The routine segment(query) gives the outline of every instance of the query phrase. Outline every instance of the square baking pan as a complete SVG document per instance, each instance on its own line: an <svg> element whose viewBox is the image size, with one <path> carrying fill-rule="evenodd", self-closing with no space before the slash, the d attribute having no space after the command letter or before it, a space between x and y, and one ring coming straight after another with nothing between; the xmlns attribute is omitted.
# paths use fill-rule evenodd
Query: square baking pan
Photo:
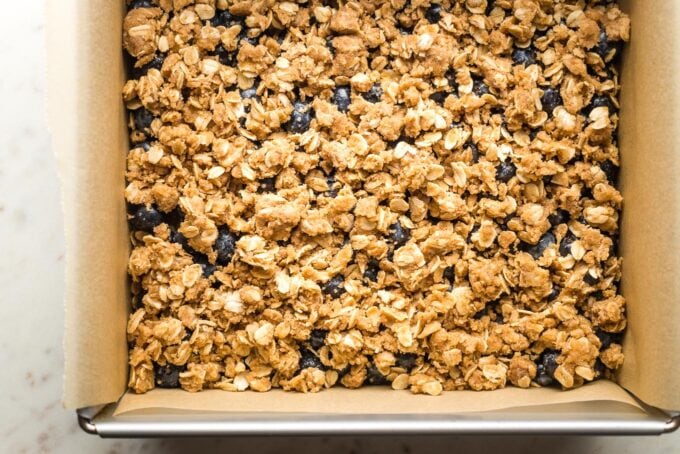
<svg viewBox="0 0 680 454"><path fill-rule="evenodd" d="M352 390L335 388L313 395L276 391L235 393L214 390L193 394L178 390L154 390L141 396L127 392L127 345L124 333L130 304L126 272L129 243L123 192L127 135L125 110L120 93L125 79L121 31L126 2L106 0L65 0L48 3L48 52L49 120L61 176L67 248L66 286L64 406L76 410L82 429L105 437L327 434L435 433L440 434L659 434L677 429L680 404L680 278L680 178L680 27L680 3L663 0L627 0L621 4L632 20L632 39L624 52L619 139L622 159L620 187L625 199L621 237L621 253L624 259L622 291L628 302L628 329L623 343L626 360L615 382L602 380L572 391L509 388L487 392L459 391L431 397L380 388Z"/></svg>

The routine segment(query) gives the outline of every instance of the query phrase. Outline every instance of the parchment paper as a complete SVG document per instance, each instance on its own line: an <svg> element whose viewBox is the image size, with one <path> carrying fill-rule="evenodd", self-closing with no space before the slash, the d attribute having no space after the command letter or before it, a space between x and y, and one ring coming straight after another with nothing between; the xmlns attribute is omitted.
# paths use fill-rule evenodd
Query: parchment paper
<svg viewBox="0 0 680 454"><path fill-rule="evenodd" d="M191 395L179 390L159 390L143 395L126 394L127 358L125 334L128 296L125 271L128 248L123 191L123 173L127 146L124 110L120 94L124 78L120 32L125 2L108 0L62 0L48 3L49 117L62 180L67 249L64 404L70 408L114 402L124 394L118 412L147 408L164 408L233 411L289 410L351 412L463 412L584 400L609 400L633 403L629 396L617 385L602 381L574 391L504 389L490 392L451 392L435 398L372 389L358 390L333 389L314 396L276 392L264 394L211 391ZM624 258L623 292L628 301L629 328L624 344L627 359L620 374L620 384L647 403L665 409L680 409L680 233L680 2L664 0L630 0L623 5L632 16L632 39L624 64L620 138L622 154L622 189L625 199L621 245Z"/></svg>

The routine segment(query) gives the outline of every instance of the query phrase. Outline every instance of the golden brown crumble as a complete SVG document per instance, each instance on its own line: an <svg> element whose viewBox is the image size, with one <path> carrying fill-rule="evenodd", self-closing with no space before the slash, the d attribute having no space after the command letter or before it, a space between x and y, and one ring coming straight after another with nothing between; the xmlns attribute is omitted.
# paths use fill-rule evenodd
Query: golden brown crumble
<svg viewBox="0 0 680 454"><path fill-rule="evenodd" d="M613 2L597 0L359 0L355 1L195 0L133 0L124 23L123 42L135 65L123 90L131 130L126 178L133 246L128 269L133 281L133 309L127 328L130 351L130 388L141 393L157 387L266 391L274 387L312 393L338 384L351 388L377 383L436 396L446 390L559 385L567 389L610 374L622 364L621 334L626 326L624 299L617 292L622 260L615 255L622 198L615 186L619 157L616 140L619 84L617 68L621 42L629 40L629 20Z"/></svg>

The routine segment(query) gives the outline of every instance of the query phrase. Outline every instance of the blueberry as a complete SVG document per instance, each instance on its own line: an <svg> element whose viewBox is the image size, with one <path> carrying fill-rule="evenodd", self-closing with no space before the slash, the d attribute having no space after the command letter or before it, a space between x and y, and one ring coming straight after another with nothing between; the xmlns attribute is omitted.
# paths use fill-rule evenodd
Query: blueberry
<svg viewBox="0 0 680 454"><path fill-rule="evenodd" d="M258 86L254 85L252 87L244 90L241 90L240 93L242 99L256 99L258 98L257 93L257 87Z"/></svg>
<svg viewBox="0 0 680 454"><path fill-rule="evenodd" d="M417 355L413 353L398 353L394 356L396 356L396 365L399 367L409 371L414 367L415 367L417 359Z"/></svg>
<svg viewBox="0 0 680 454"><path fill-rule="evenodd" d="M247 31L244 29L239 36L239 38L241 42L245 41L246 42L252 46L257 46L259 42L259 38L257 37L251 37L247 35Z"/></svg>
<svg viewBox="0 0 680 454"><path fill-rule="evenodd" d="M132 76L134 79L138 79L147 74L150 69L156 69L160 71L164 62L164 55L155 55L152 60L141 67L132 69Z"/></svg>
<svg viewBox="0 0 680 454"><path fill-rule="evenodd" d="M265 35L275 39L279 45L281 45L285 39L286 35L286 31L284 30L277 29L273 27L269 27L265 32Z"/></svg>
<svg viewBox="0 0 680 454"><path fill-rule="evenodd" d="M399 32L402 36L406 36L413 33L413 28L411 27L407 27L402 25L398 25L397 28Z"/></svg>
<svg viewBox="0 0 680 454"><path fill-rule="evenodd" d="M161 70L165 60L165 55L161 54L158 54L154 56L154 57L150 62L145 65L148 69L156 69L160 71Z"/></svg>
<svg viewBox="0 0 680 454"><path fill-rule="evenodd" d="M410 237L410 231L402 227L401 223L397 221L396 223L390 226L389 231L389 238L393 243L395 248L398 248L404 245L409 241Z"/></svg>
<svg viewBox="0 0 680 454"><path fill-rule="evenodd" d="M309 128L312 117L312 108L307 104L299 101L294 103L294 108L289 121L287 124L287 130L292 133L305 133Z"/></svg>
<svg viewBox="0 0 680 454"><path fill-rule="evenodd" d="M446 99L449 95L449 93L445 91L439 91L431 94L430 93L429 99L437 103L438 104L442 105L444 104Z"/></svg>
<svg viewBox="0 0 680 454"><path fill-rule="evenodd" d="M549 386L553 384L553 378L546 373L543 365L538 363L537 368L537 373L535 379L538 384L545 387Z"/></svg>
<svg viewBox="0 0 680 454"><path fill-rule="evenodd" d="M184 218L184 214L178 205L176 208L169 212L163 214L163 222L164 222L173 228L178 228L181 223L183 222Z"/></svg>
<svg viewBox="0 0 680 454"><path fill-rule="evenodd" d="M538 360L536 382L542 386L549 386L554 383L554 372L558 366L557 361L560 352L546 349L540 356Z"/></svg>
<svg viewBox="0 0 680 454"><path fill-rule="evenodd" d="M622 344L622 337L621 333L609 333L598 329L595 333L599 340L600 340L601 344L600 350L602 351L608 349L612 343Z"/></svg>
<svg viewBox="0 0 680 454"><path fill-rule="evenodd" d="M322 370L325 370L326 368L318 357L312 352L306 349L302 348L300 350L301 355L299 363L299 370L301 371L308 368L314 368Z"/></svg>
<svg viewBox="0 0 680 454"><path fill-rule="evenodd" d="M547 296L548 301L552 301L559 297L559 296L561 292L561 288L558 286L553 284L553 287L551 293Z"/></svg>
<svg viewBox="0 0 680 454"><path fill-rule="evenodd" d="M592 108L601 107L607 107L611 111L616 110L612 102L610 97L606 95L597 95L591 100L591 104Z"/></svg>
<svg viewBox="0 0 680 454"><path fill-rule="evenodd" d="M601 29L598 44L592 50L599 55L605 62L609 59L607 57L613 53L613 58L621 54L622 44L620 41L610 41L605 31Z"/></svg>
<svg viewBox="0 0 680 454"><path fill-rule="evenodd" d="M208 278L217 270L217 266L210 263L205 255L197 252L193 251L192 255L194 258L194 263L199 264L202 269L202 273L203 277Z"/></svg>
<svg viewBox="0 0 680 454"><path fill-rule="evenodd" d="M221 64L228 66L235 67L237 63L237 57L238 51L230 51L224 48L222 44L219 44L215 50L215 52Z"/></svg>
<svg viewBox="0 0 680 454"><path fill-rule="evenodd" d="M337 298L345 293L344 284L344 277L341 275L337 275L332 278L323 286L322 291L324 294L329 295L333 298Z"/></svg>
<svg viewBox="0 0 680 454"><path fill-rule="evenodd" d="M177 366L169 363L163 366L154 363L154 374L156 386L160 388L176 388L180 387L179 374L183 371L183 367Z"/></svg>
<svg viewBox="0 0 680 454"><path fill-rule="evenodd" d="M145 151L149 151L151 145L148 141L144 141L140 143L134 144L131 146L131 150L137 148L141 148Z"/></svg>
<svg viewBox="0 0 680 454"><path fill-rule="evenodd" d="M366 268L363 275L364 278L377 283L378 278L378 274L380 270L378 261L372 258L367 264Z"/></svg>
<svg viewBox="0 0 680 454"><path fill-rule="evenodd" d="M140 131L144 131L150 127L152 122L154 118L153 114L145 108L143 107L134 111L134 120L135 128Z"/></svg>
<svg viewBox="0 0 680 454"><path fill-rule="evenodd" d="M587 186L584 185L581 189L581 198L584 199L592 199L593 197L592 189ZM586 222L582 215L579 219L579 222L586 223Z"/></svg>
<svg viewBox="0 0 680 454"><path fill-rule="evenodd" d="M469 149L470 148L472 162L475 163L479 163L480 153L477 147L474 143L470 142L469 141L467 145Z"/></svg>
<svg viewBox="0 0 680 454"><path fill-rule="evenodd" d="M448 280L451 284L453 284L455 279L455 268L454 266L450 266L445 269L443 273L443 277Z"/></svg>
<svg viewBox="0 0 680 454"><path fill-rule="evenodd" d="M534 47L530 47L526 48L517 48L513 51L512 56L513 63L517 65L529 66L536 63L536 53Z"/></svg>
<svg viewBox="0 0 680 454"><path fill-rule="evenodd" d="M441 14L442 10L441 5L437 4L432 4L425 13L425 18L432 24L438 23L441 18Z"/></svg>
<svg viewBox="0 0 680 454"><path fill-rule="evenodd" d="M612 245L610 246L609 253L609 257L613 257L617 255L619 243L619 239L618 236L614 236L610 239L612 239Z"/></svg>
<svg viewBox="0 0 680 454"><path fill-rule="evenodd" d="M496 168L496 180L506 183L513 177L515 176L516 172L516 166L511 162L501 162Z"/></svg>
<svg viewBox="0 0 680 454"><path fill-rule="evenodd" d="M343 368L339 370L337 370L338 374L338 380L342 379L342 378L350 372L351 368L352 367L348 364Z"/></svg>
<svg viewBox="0 0 680 454"><path fill-rule="evenodd" d="M619 171L619 167L609 160L606 160L600 164L600 167L605 174L610 184L616 185L618 178Z"/></svg>
<svg viewBox="0 0 680 454"><path fill-rule="evenodd" d="M143 296L144 296L143 292L133 295L132 302L132 306L134 310L136 310L142 307L143 307Z"/></svg>
<svg viewBox="0 0 680 454"><path fill-rule="evenodd" d="M599 280L596 276L593 276L589 271L585 273L584 278L584 282L589 285L593 286L597 284Z"/></svg>
<svg viewBox="0 0 680 454"><path fill-rule="evenodd" d="M134 0L128 5L128 9L130 10L138 8L148 8L155 7L155 6L151 0Z"/></svg>
<svg viewBox="0 0 680 454"><path fill-rule="evenodd" d="M543 109L546 113L551 114L556 107L563 104L563 101L559 91L554 88L546 88L541 99Z"/></svg>
<svg viewBox="0 0 680 454"><path fill-rule="evenodd" d="M266 178L259 180L259 184L258 191L260 193L266 193L275 192L276 190L276 185L275 187L276 182L275 177L268 177L270 178Z"/></svg>
<svg viewBox="0 0 680 454"><path fill-rule="evenodd" d="M382 375L375 365L369 364L366 369L367 373L366 379L364 383L367 385L385 385L389 383L385 376Z"/></svg>
<svg viewBox="0 0 680 454"><path fill-rule="evenodd" d="M327 177L326 181L329 189L326 193L327 196L333 198L337 197L338 193L335 187L336 180L335 179L335 175L334 173L330 173Z"/></svg>
<svg viewBox="0 0 680 454"><path fill-rule="evenodd" d="M174 243L179 244L185 251L189 252L191 249L189 245L188 244L187 240L183 235L183 234L178 231L174 229L172 229L170 233L169 240L170 241Z"/></svg>
<svg viewBox="0 0 680 454"><path fill-rule="evenodd" d="M598 107L607 107L610 113L611 113L615 110L613 104L608 96L604 95L598 95L593 97L590 104L583 108L583 115L588 116L592 110Z"/></svg>
<svg viewBox="0 0 680 454"><path fill-rule="evenodd" d="M382 89L379 83L375 83L368 92L362 93L362 97L368 102L375 103L379 102L382 96Z"/></svg>
<svg viewBox="0 0 680 454"><path fill-rule="evenodd" d="M555 212L548 216L548 220L553 228L561 224L566 224L570 219L570 215L568 211L561 209L557 209Z"/></svg>
<svg viewBox="0 0 680 454"><path fill-rule="evenodd" d="M152 232L154 228L163 222L163 218L161 213L153 207L147 207L142 205L135 208L131 218L129 222L133 230L148 232Z"/></svg>
<svg viewBox="0 0 680 454"><path fill-rule="evenodd" d="M473 92L476 96L480 97L486 94L490 94L489 88L483 80L483 79L475 77L474 79L473 77Z"/></svg>
<svg viewBox="0 0 680 454"><path fill-rule="evenodd" d="M324 344L325 339L328 333L327 330L316 329L311 331L309 341L312 348L317 349L321 348Z"/></svg>
<svg viewBox="0 0 680 454"><path fill-rule="evenodd" d="M523 242L519 249L528 253L536 260L540 259L543 255L544 251L551 245L556 243L556 237L551 233L547 231L540 239L536 245L529 245Z"/></svg>
<svg viewBox="0 0 680 454"><path fill-rule="evenodd" d="M571 246L573 242L577 239L569 230L560 243L559 250L561 256L568 256L571 252Z"/></svg>
<svg viewBox="0 0 680 454"><path fill-rule="evenodd" d="M214 249L217 254L217 264L222 265L227 265L231 260L235 251L236 236L225 228L221 228L219 231L218 236L214 244Z"/></svg>
<svg viewBox="0 0 680 454"><path fill-rule="evenodd" d="M551 376L553 376L556 368L558 367L557 360L559 356L559 352L554 350L545 350L541 355L541 363L544 367L545 371Z"/></svg>
<svg viewBox="0 0 680 454"><path fill-rule="evenodd" d="M456 74L454 70L453 69L449 69L445 74L445 78L447 79L449 88L453 91L457 91L458 85L456 78Z"/></svg>
<svg viewBox="0 0 680 454"><path fill-rule="evenodd" d="M233 15L227 10L222 10L217 13L211 20L210 18L210 24L214 27L223 26L228 28L234 25L240 24L241 22L238 18Z"/></svg>
<svg viewBox="0 0 680 454"><path fill-rule="evenodd" d="M335 104L339 111L344 113L348 111L349 106L351 102L351 90L350 86L337 86L334 91L332 99L333 103Z"/></svg>
<svg viewBox="0 0 680 454"><path fill-rule="evenodd" d="M598 358L597 358L595 363L595 367L594 368L598 375L598 376L602 376L604 373L606 369L606 367L602 361Z"/></svg>

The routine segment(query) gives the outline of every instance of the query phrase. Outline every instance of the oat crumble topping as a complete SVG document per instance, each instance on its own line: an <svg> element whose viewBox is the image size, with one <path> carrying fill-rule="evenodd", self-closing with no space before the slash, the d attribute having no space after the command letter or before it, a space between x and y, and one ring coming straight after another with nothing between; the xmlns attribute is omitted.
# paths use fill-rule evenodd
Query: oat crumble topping
<svg viewBox="0 0 680 454"><path fill-rule="evenodd" d="M602 0L337 0L133 0L124 21L123 40L133 66L122 94L129 112L131 149L126 160L132 248L128 270L132 280L133 308L128 324L130 388L141 393L157 387L266 391L274 387L311 393L333 386L385 385L435 396L445 390L546 386L571 388L613 373L622 363L621 334L626 326L624 298L618 294L621 260L615 255L622 197L617 188L618 60L623 42L629 40L629 19L614 2Z"/></svg>

